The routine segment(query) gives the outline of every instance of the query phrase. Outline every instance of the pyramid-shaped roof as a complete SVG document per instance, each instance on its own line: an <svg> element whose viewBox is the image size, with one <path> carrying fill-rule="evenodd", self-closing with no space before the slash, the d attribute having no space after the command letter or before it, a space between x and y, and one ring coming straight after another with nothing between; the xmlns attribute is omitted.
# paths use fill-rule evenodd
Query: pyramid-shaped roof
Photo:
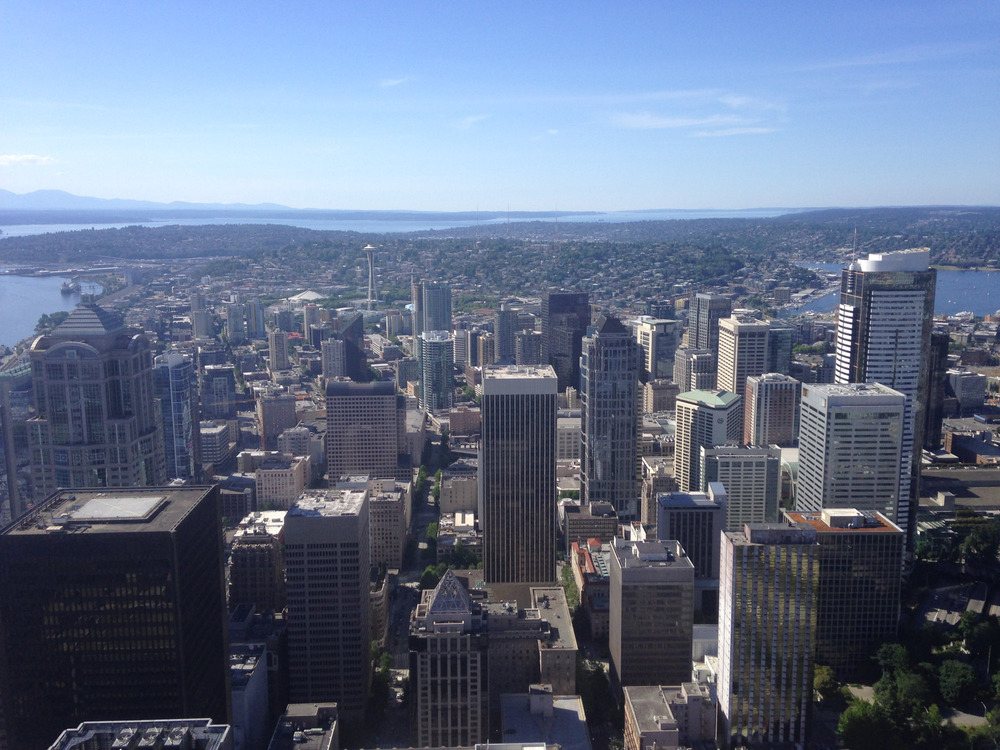
<svg viewBox="0 0 1000 750"><path fill-rule="evenodd" d="M54 335L67 338L108 335L118 333L125 329L124 319L115 311L103 308L95 304L84 304L78 306L64 321L55 328Z"/></svg>
<svg viewBox="0 0 1000 750"><path fill-rule="evenodd" d="M598 334L628 334L629 332L621 322L616 317L609 315L600 315L596 322L596 326Z"/></svg>
<svg viewBox="0 0 1000 750"><path fill-rule="evenodd" d="M451 569L448 569L438 583L434 590L428 606L428 614L433 615L438 614L461 613L471 611L472 603L470 595Z"/></svg>

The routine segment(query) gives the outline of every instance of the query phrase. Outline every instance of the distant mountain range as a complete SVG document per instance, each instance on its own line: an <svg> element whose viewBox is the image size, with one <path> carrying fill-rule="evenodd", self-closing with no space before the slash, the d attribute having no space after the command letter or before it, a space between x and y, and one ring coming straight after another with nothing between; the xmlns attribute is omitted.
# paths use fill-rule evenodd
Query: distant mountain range
<svg viewBox="0 0 1000 750"><path fill-rule="evenodd" d="M17 194L0 188L0 210L137 210L141 211L156 210L257 210L270 211L274 210L289 211L296 210L285 206L271 203L255 204L205 204L176 201L169 203L163 203L125 199L105 199L75 195L64 191L56 190L40 190L24 194Z"/></svg>
<svg viewBox="0 0 1000 750"><path fill-rule="evenodd" d="M257 215L267 217L295 215L301 218L316 217L399 219L438 217L473 220L478 218L483 220L508 216L513 219L541 219L555 216L594 215L596 211L480 211L421 211L375 210L298 209L274 203L246 204L195 203L180 201L165 203L125 199L105 199L81 196L58 190L40 190L20 195L0 188L0 211L15 212L69 212L92 211L119 215L154 212L177 217L209 212L217 216L240 216Z"/></svg>

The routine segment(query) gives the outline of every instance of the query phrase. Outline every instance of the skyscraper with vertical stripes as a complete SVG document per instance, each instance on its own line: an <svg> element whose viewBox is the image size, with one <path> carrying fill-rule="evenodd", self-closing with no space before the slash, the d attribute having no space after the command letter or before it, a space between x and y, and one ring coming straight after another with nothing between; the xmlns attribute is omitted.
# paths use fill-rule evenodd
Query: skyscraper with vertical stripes
<svg viewBox="0 0 1000 750"><path fill-rule="evenodd" d="M490 583L552 582L556 573L556 446L557 378L552 367L492 366L484 371L482 389L482 438L479 463L479 491L480 515L484 532L484 578Z"/></svg>

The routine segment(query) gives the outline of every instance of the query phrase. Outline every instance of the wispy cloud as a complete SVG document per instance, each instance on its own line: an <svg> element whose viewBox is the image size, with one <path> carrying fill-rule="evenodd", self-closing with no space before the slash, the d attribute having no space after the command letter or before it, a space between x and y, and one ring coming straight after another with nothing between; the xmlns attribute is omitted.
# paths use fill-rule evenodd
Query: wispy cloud
<svg viewBox="0 0 1000 750"><path fill-rule="evenodd" d="M664 129L687 128L702 126L737 125L746 121L736 115L713 115L700 117L684 116L665 116L655 115L648 112L637 112L635 113L617 113L611 117L612 124L618 127L628 129Z"/></svg>
<svg viewBox="0 0 1000 750"><path fill-rule="evenodd" d="M472 126L489 118L491 116L487 114L480 114L478 115L470 115L459 120L455 125L458 128L464 130L471 128Z"/></svg>
<svg viewBox="0 0 1000 750"><path fill-rule="evenodd" d="M0 155L0 166L19 166L26 165L31 166L48 165L57 162L53 157L31 154L8 154L6 155Z"/></svg>
<svg viewBox="0 0 1000 750"><path fill-rule="evenodd" d="M550 135L554 136L559 134L559 130L557 129L549 129L546 131L548 135Z"/></svg>
<svg viewBox="0 0 1000 750"><path fill-rule="evenodd" d="M383 79L377 84L381 88L389 88L401 85L409 81L410 77L401 77L399 78L391 78Z"/></svg>
<svg viewBox="0 0 1000 750"><path fill-rule="evenodd" d="M777 128L762 126L758 127L740 127L726 128L714 130L705 130L693 132L691 136L700 138L707 137L722 137L744 135L763 134L776 132Z"/></svg>
<svg viewBox="0 0 1000 750"><path fill-rule="evenodd" d="M834 69L922 63L960 56L980 51L987 48L986 43L976 41L959 44L944 45L940 44L926 44L916 45L835 60L822 61L802 66L800 70L830 70Z"/></svg>
<svg viewBox="0 0 1000 750"><path fill-rule="evenodd" d="M782 102L766 99L760 97L734 94L729 93L719 97L718 101L722 104L734 110L753 111L775 111L784 112L787 106Z"/></svg>

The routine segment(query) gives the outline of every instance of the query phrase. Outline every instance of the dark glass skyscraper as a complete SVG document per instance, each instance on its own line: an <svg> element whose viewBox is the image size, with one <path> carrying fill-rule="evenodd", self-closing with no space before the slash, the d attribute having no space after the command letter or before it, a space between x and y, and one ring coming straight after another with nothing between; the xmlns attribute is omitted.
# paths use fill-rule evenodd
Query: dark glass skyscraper
<svg viewBox="0 0 1000 750"><path fill-rule="evenodd" d="M151 718L210 717L217 723L229 723L228 661L222 539L217 487L160 488L60 491L0 533L0 701L9 747L23 750L46 749L64 729L86 721Z"/></svg>
<svg viewBox="0 0 1000 750"><path fill-rule="evenodd" d="M541 309L542 336L541 353L543 363L552 365L556 374L560 392L567 387L579 388L580 380L579 362L582 349L582 340L591 318L591 309L587 292L549 292L543 297Z"/></svg>
<svg viewBox="0 0 1000 750"><path fill-rule="evenodd" d="M638 342L619 320L613 317L600 316L593 333L582 340L581 375L582 425L582 472L583 498L586 503L610 502L619 514L633 516L637 512L638 489L637 477L638 405L637 394L641 354Z"/></svg>
<svg viewBox="0 0 1000 750"><path fill-rule="evenodd" d="M482 440L479 467L479 497L484 534L484 580L493 583L552 582L555 578L556 522L556 425L557 395L555 373L548 367L497 366L485 369L483 380L482 413Z"/></svg>

